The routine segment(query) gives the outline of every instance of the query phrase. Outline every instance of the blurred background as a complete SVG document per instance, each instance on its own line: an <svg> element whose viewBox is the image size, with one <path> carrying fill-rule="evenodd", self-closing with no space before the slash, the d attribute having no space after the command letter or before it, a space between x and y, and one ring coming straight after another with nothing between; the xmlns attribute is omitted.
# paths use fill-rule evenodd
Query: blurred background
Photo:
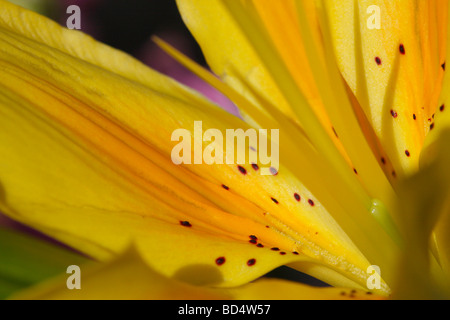
<svg viewBox="0 0 450 320"><path fill-rule="evenodd" d="M171 77L203 94L220 106L237 115L236 107L226 98L176 62L153 43L150 38L155 34L203 66L207 66L200 49L195 40L185 26L178 12L175 0L19 0L8 0L44 15L58 22L64 26L72 13L65 12L70 5L77 5L81 10L81 31L90 35L96 39L113 47L128 53L152 68ZM268 274L269 277L275 277L304 282L314 285L323 286L323 283L286 267L281 267ZM55 241L4 216L0 213L0 226L6 226L10 229L17 230L30 234L51 243L55 243Z"/></svg>

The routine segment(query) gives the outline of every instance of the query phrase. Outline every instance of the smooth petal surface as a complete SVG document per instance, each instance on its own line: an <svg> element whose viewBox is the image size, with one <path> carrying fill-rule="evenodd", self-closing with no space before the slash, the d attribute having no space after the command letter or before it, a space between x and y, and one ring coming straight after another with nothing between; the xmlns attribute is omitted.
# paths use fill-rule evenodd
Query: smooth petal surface
<svg viewBox="0 0 450 320"><path fill-rule="evenodd" d="M384 159L386 175L393 181L409 173L417 171L420 153L426 135L433 121L433 116L438 107L438 100L444 72L442 67L445 57L447 14L448 1L423 1L419 0L389 1L350 0L342 1L322 1L330 19L337 58L341 71L349 86L355 94L369 121L373 127L386 153Z"/></svg>
<svg viewBox="0 0 450 320"><path fill-rule="evenodd" d="M277 176L261 176L249 166L245 170L235 165L208 165L175 166L171 160L171 133L180 127L191 131L195 120L203 120L203 129L216 128L224 132L229 128L250 128L240 120L228 114L170 80L147 69L127 56L98 43L80 33L65 30L41 17L1 1L0 28L0 69L3 75L0 81L0 123L3 129L0 134L2 166L0 180L2 188L1 209L10 216L51 235L99 259L106 259L119 253L134 239L145 260L159 272L172 277L198 284L231 286L247 282L280 265L295 261L308 261L333 269L329 277L322 273L323 279L331 283L341 276L364 287L368 262L343 231L301 183L281 166ZM255 235L263 248L248 242ZM300 192L304 198L300 203L293 195ZM280 251L269 250L276 246ZM385 285L381 291L389 291Z"/></svg>

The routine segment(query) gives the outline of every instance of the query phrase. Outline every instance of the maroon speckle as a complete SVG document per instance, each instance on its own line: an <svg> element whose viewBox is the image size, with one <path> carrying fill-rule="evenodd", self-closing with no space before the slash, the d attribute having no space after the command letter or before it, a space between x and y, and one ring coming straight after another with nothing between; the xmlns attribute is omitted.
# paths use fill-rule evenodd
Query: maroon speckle
<svg viewBox="0 0 450 320"><path fill-rule="evenodd" d="M377 58L376 56L375 61L377 64L377 65L381 65L382 63L381 59L378 57Z"/></svg>
<svg viewBox="0 0 450 320"><path fill-rule="evenodd" d="M278 200L272 197L271 200L276 204L280 203L278 201Z"/></svg>
<svg viewBox="0 0 450 320"><path fill-rule="evenodd" d="M255 265L256 261L256 259L250 259L247 261L247 265L250 266L251 266Z"/></svg>
<svg viewBox="0 0 450 320"><path fill-rule="evenodd" d="M442 113L445 109L445 105L442 105L442 107L441 105L439 109Z"/></svg>
<svg viewBox="0 0 450 320"><path fill-rule="evenodd" d="M222 188L226 190L229 190L229 187L223 184L222 183Z"/></svg>
<svg viewBox="0 0 450 320"><path fill-rule="evenodd" d="M220 257L215 260L215 261L218 266L219 264L219 266L224 264L226 260L225 257Z"/></svg>
<svg viewBox="0 0 450 320"><path fill-rule="evenodd" d="M247 173L247 170L243 167L242 166L238 166L238 170L244 175L248 174Z"/></svg>
<svg viewBox="0 0 450 320"><path fill-rule="evenodd" d="M250 242L249 243L253 244L257 244L257 240L253 239L252 239L248 241Z"/></svg>
<svg viewBox="0 0 450 320"><path fill-rule="evenodd" d="M291 252L295 255L299 255L300 254L296 251Z"/></svg>
<svg viewBox="0 0 450 320"><path fill-rule="evenodd" d="M417 119L416 114L413 114L413 119L416 120Z"/></svg>
<svg viewBox="0 0 450 320"><path fill-rule="evenodd" d="M278 172L277 169L276 169L272 167L270 169L271 174L275 176L279 173Z"/></svg>
<svg viewBox="0 0 450 320"><path fill-rule="evenodd" d="M385 165L386 164L386 160L383 156L381 159L382 164Z"/></svg>
<svg viewBox="0 0 450 320"><path fill-rule="evenodd" d="M430 130L433 130L435 125L433 122L430 126Z"/></svg>
<svg viewBox="0 0 450 320"><path fill-rule="evenodd" d="M444 71L445 71L446 65L445 61L441 66Z"/></svg>
<svg viewBox="0 0 450 320"><path fill-rule="evenodd" d="M192 227L191 223L188 221L180 221L180 224L185 227Z"/></svg>
<svg viewBox="0 0 450 320"><path fill-rule="evenodd" d="M300 200L301 202L301 196L297 193L295 193L294 196L295 200L299 202Z"/></svg>
<svg viewBox="0 0 450 320"><path fill-rule="evenodd" d="M395 170L393 171L392 172L392 176L395 178L397 175Z"/></svg>
<svg viewBox="0 0 450 320"><path fill-rule="evenodd" d="M399 50L402 55L405 55L406 53L405 48L403 44L402 43L399 47Z"/></svg>
<svg viewBox="0 0 450 320"><path fill-rule="evenodd" d="M354 167L353 169L354 173L357 174L358 174L358 172Z"/></svg>
<svg viewBox="0 0 450 320"><path fill-rule="evenodd" d="M338 137L338 135L334 127L332 127L332 129L336 137L337 139Z"/></svg>
<svg viewBox="0 0 450 320"><path fill-rule="evenodd" d="M390 111L390 112L393 118L397 118L398 116L397 112L393 110Z"/></svg>
<svg viewBox="0 0 450 320"><path fill-rule="evenodd" d="M285 255L287 253L285 252L280 252L280 255Z"/></svg>
<svg viewBox="0 0 450 320"><path fill-rule="evenodd" d="M260 243L259 242L256 246L260 248L263 248L264 246L264 245Z"/></svg>
<svg viewBox="0 0 450 320"><path fill-rule="evenodd" d="M314 206L315 204L313 200L309 199L308 202L310 205L310 206Z"/></svg>
<svg viewBox="0 0 450 320"><path fill-rule="evenodd" d="M407 149L405 152L405 153L407 157L410 157L411 154L410 153Z"/></svg>
<svg viewBox="0 0 450 320"><path fill-rule="evenodd" d="M281 250L277 247L274 247L270 249L273 251L277 251Z"/></svg>
<svg viewBox="0 0 450 320"><path fill-rule="evenodd" d="M256 171L260 170L259 169L259 166L255 163L252 163L252 168Z"/></svg>
<svg viewBox="0 0 450 320"><path fill-rule="evenodd" d="M258 238L254 235L250 235L249 238L253 240L257 240Z"/></svg>

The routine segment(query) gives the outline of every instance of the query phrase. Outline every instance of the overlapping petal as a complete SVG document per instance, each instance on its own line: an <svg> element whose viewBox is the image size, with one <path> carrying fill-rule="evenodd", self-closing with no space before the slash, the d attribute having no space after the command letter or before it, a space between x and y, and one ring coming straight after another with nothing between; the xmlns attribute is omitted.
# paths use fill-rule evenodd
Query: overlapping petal
<svg viewBox="0 0 450 320"><path fill-rule="evenodd" d="M363 291L338 288L317 288L287 281L271 279L263 279L234 289L214 289L191 285L172 279L167 278L153 270L142 260L136 250L131 249L125 252L115 259L101 264L82 265L80 268L82 276L81 289L77 290L68 290L66 285L67 277L61 276L35 286L14 295L9 298L22 300L33 299L57 300L76 299L91 300L105 299L122 300L151 299L161 300L165 299L176 300L294 300L302 299L307 300L330 300L339 299L343 300L368 299L380 299L381 297Z"/></svg>
<svg viewBox="0 0 450 320"><path fill-rule="evenodd" d="M322 272L323 279L332 283L346 277L355 286L364 287L368 261L310 192L283 166L275 176L261 176L249 166L242 169L235 165L205 165L177 166L171 162L171 133L180 127L193 131L194 120L203 120L203 129L249 128L249 126L176 83L146 68L126 55L100 44L80 33L63 29L48 20L1 1L0 26L0 86L1 162L0 181L2 189L0 210L101 260L119 254L133 239L146 261L159 272L182 280L204 284L229 286L247 282L280 265L296 261L308 261L322 266L331 272ZM294 195L298 192L304 198L300 203ZM249 242L254 236L262 247ZM388 290L385 285L382 290L385 294ZM281 250L269 250L275 246Z"/></svg>

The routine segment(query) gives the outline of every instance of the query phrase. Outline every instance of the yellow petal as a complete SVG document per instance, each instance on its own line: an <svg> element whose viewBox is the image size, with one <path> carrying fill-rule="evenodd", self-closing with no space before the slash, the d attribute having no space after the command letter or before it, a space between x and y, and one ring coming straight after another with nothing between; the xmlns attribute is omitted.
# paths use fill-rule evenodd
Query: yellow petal
<svg viewBox="0 0 450 320"><path fill-rule="evenodd" d="M250 235L257 234L266 246L278 246L287 250L294 250L296 244L261 223L245 217L232 215L222 210L174 177L189 179L193 185L200 184L199 193L210 187L224 198L228 193L219 185L213 185L172 164L169 156L163 158L150 147L133 137L122 128L94 113L90 119L81 116L73 110L93 111L54 87L51 96L35 84L24 82L11 65L3 66L6 83L2 82L0 92L1 123L4 129L1 134L3 164L0 178L2 189L1 210L17 219L51 235L97 258L104 259L122 250L132 238L137 238L146 258L167 274L179 273L181 277L186 277L182 268L197 264L217 267L215 260L223 256L227 257L228 263L210 278L194 267L197 277L187 273L195 281L222 283L240 283L245 282L293 259L303 259L292 254L282 256L266 248L262 249L248 243ZM95 125L90 121L97 121L108 127L109 132L99 125ZM247 266L247 261L256 258L256 266ZM163 164L172 169L172 176L165 172ZM227 207L231 210L237 210L237 204L230 203ZM14 90L14 86L28 89L21 93ZM167 189L161 185L162 180L173 188ZM182 225L182 221L189 221L193 228ZM255 208L243 202L240 209L247 207ZM227 256L230 251L236 260ZM147 153L145 157L137 151Z"/></svg>
<svg viewBox="0 0 450 320"><path fill-rule="evenodd" d="M346 277L364 287L370 263L312 194L282 165L277 176L262 176L247 165L245 176L237 165L197 165L175 166L170 156L174 144L171 140L172 131L183 127L193 132L194 120L203 120L203 129L216 128L223 132L230 128L250 128L241 121L166 78L146 69L130 58L96 42L82 34L64 31L55 24L36 15L2 2L3 10L0 17L0 67L2 74L0 81L1 145L0 155L4 164L0 173L0 182L4 191L1 201L1 209L14 218L31 225L99 259L105 259L122 251L134 237L146 261L163 274L180 277L184 280L219 285L236 285L252 280L279 265L295 261L306 261L324 266L332 272L322 272L323 280L333 283L338 276ZM348 223L364 245L370 248L376 264L390 265L393 251L377 252L378 239L383 244L384 233L369 240L357 224ZM211 277L204 277L203 267L193 267L199 265L216 270ZM249 235L256 235L263 248L250 244ZM216 258L226 257L227 264L218 266ZM303 198L298 202L293 195L298 192ZM285 255L271 249L278 246ZM381 290L385 294L388 290L385 284ZM135 74L130 73L124 66L128 66ZM300 256L291 251L302 251ZM315 181L317 190L321 181Z"/></svg>
<svg viewBox="0 0 450 320"><path fill-rule="evenodd" d="M370 213L371 201L370 197L382 199L391 210L389 199L392 195L392 189L383 175L378 162L365 140L350 104L346 99L345 89L342 85L341 100L346 102L347 112L354 118L353 127L358 132L358 140L353 131L346 131L346 145L349 145L356 160L362 167L361 178L365 180L364 184L371 192L366 191L356 176L354 170L347 164L330 138L331 126L324 128L315 114L314 109L303 95L297 83L291 79L296 70L288 70L289 65L279 57L278 47L273 46L264 29L252 6L259 8L271 17L270 11L280 10L289 16L290 11L285 6L286 2L271 2L268 9L259 2L246 1L242 4L238 1L218 1L215 7L204 5L200 2L179 1L179 5L186 22L200 43L205 47L210 43L215 43L216 34L222 34L215 23L211 22L212 28L201 28L200 26L208 23L215 15L232 16L237 22L231 21L232 29L237 28L240 37L232 37L233 41L239 41L239 47L247 48L253 46L253 51L232 53L225 50L217 54L223 56L219 62L226 67L234 63L235 55L242 54L241 60L249 59L264 65L268 69L269 75L274 77L280 90L296 114L310 142L319 152L321 160L313 159L313 152L309 152L308 146L296 141L299 149L313 162L312 169L304 169L298 175L301 181L311 190L358 245L365 248L364 253L371 251L352 228L352 224L357 226L367 235L376 234L378 247L394 247L388 244L391 240L382 238L386 235L384 231L373 231L378 227ZM342 115L342 105L334 102L334 114L338 117L343 128L347 127ZM315 188L315 181L325 181L319 190ZM264 107L269 113L276 114L265 103ZM299 141L303 133L291 135ZM262 14L268 21L265 25L278 29ZM295 172L297 166L293 163L288 168ZM254 58L251 52L258 52L260 59ZM332 199L326 195L327 189L333 194ZM303 157L295 153L294 161ZM282 123L282 115L274 119ZM337 73L337 82L342 80ZM277 34L281 34L280 30L273 30ZM336 85L335 81L327 84ZM345 208L343 214L340 208ZM219 47L223 44L219 41ZM331 170L326 173L327 168Z"/></svg>
<svg viewBox="0 0 450 320"><path fill-rule="evenodd" d="M327 300L342 299L380 299L380 297L364 291L342 288L317 288L297 283L282 280L270 279L260 279L253 283L236 288L226 289L218 289L206 288L187 284L164 276L155 271L146 264L135 250L131 249L122 254L117 258L101 264L93 263L80 266L80 289L69 290L66 285L69 274L60 276L12 295L9 299L20 300L36 299L41 300L73 300L78 299L93 300L135 300L139 299L154 300L212 300L216 299L225 300L314 300L323 299Z"/></svg>
<svg viewBox="0 0 450 320"><path fill-rule="evenodd" d="M256 103L258 99L246 87L246 83L241 80L246 79L255 89L257 93L273 104L278 106L282 111L292 115L292 112L282 96L273 80L263 66L258 57L246 40L246 36L232 18L227 12L221 1L215 1L197 0L195 1L177 1L178 6L182 15L184 21L194 35L201 46L204 55L209 65L215 74L216 74L228 84L236 88L238 92ZM207 28L211 32L204 32ZM210 45L212 40L215 45Z"/></svg>
<svg viewBox="0 0 450 320"><path fill-rule="evenodd" d="M441 66L444 61L442 54L446 42L442 30L446 23L447 1L423 1L419 0L387 1L345 0L347 1L324 1L331 23L335 48L342 73L366 114L387 154L386 162L392 163L393 168L385 169L386 173L392 181L394 176L398 177L417 170L420 151L432 120L432 116L438 107L438 99L443 73ZM376 21L381 21L380 29L376 29Z"/></svg>

